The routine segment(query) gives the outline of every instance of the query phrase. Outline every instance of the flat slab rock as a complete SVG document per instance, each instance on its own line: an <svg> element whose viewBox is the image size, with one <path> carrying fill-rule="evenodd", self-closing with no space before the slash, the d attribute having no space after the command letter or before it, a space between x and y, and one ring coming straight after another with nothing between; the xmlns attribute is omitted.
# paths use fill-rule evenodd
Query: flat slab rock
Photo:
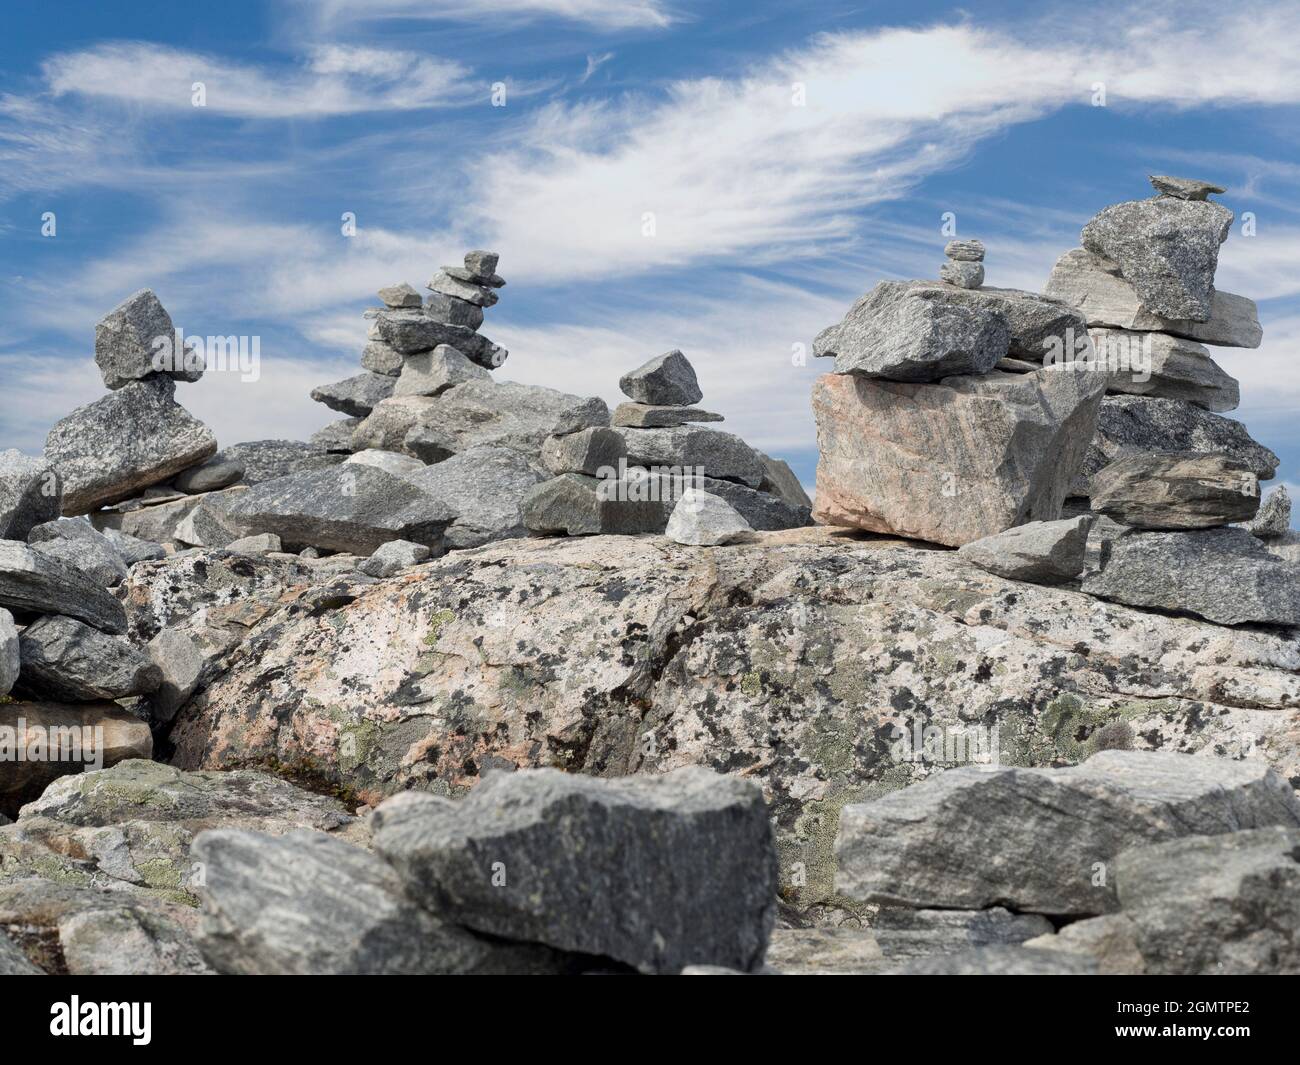
<svg viewBox="0 0 1300 1065"><path fill-rule="evenodd" d="M776 913L776 857L761 791L754 783L694 767L663 775L602 780L547 769L492 774L458 804L418 795L399 796L380 807L373 818L375 849L397 869L406 891L426 906L480 932L615 959L647 972L673 973L690 964L714 964L748 971L759 966ZM671 868L671 877L653 873Z"/></svg>
<svg viewBox="0 0 1300 1065"><path fill-rule="evenodd" d="M120 602L100 584L66 563L16 541L0 540L0 605L22 616L46 614L62 614L84 622L104 632L116 635L126 631L126 614Z"/></svg>
<svg viewBox="0 0 1300 1065"><path fill-rule="evenodd" d="M55 424L46 437L44 452L46 459L56 466L63 479L63 514L81 514L137 495L141 489L163 482L214 455L218 445L211 431L173 400L175 383L166 377L156 376L128 384L98 401L78 409Z"/></svg>
<svg viewBox="0 0 1300 1065"><path fill-rule="evenodd" d="M1089 488L1092 508L1125 525L1143 529L1172 530L1204 529L1253 519L1261 503L1258 476L1243 463L1226 455L1157 452L1123 455L1091 477Z"/></svg>
<svg viewBox="0 0 1300 1065"><path fill-rule="evenodd" d="M986 570L1009 579L1048 584L1056 584L1075 579L1084 569L1088 535L1092 522L1091 517L1079 517L1047 522L1033 522L965 544L959 550L959 555Z"/></svg>
<svg viewBox="0 0 1300 1065"><path fill-rule="evenodd" d="M489 768L546 766L598 776L664 772L693 763L762 783L777 834L783 895L798 911L856 923L866 916L834 889L834 837L840 809L993 751L1004 765L1070 765L1111 744L1184 755L1178 765L1248 757L1300 778L1300 648L1288 633L1224 627L1192 618L1130 608L1069 589L1008 581L971 565L956 554L902 541L818 527L756 534L753 542L702 551L648 535L509 540L424 563L418 579L342 590L311 608L301 589L312 579L307 564L200 551L134 567L127 600L142 640L166 627L202 635L200 607L213 627L227 610L239 617L234 655L180 709L170 734L180 768L235 768L273 758L285 767L307 766L321 786L340 787L370 805L406 788L463 796ZM937 748L915 732L918 725L937 730Z"/></svg>
<svg viewBox="0 0 1300 1065"><path fill-rule="evenodd" d="M1118 908L1114 877L1103 875L1121 852L1135 845L1277 825L1300 828L1300 805L1289 783L1259 760L1235 761L1113 749L1095 755L1082 765L1060 769L972 766L944 772L914 786L842 810L836 846L839 861L838 888L850 897L898 905L975 909L1001 905L1018 912L1059 915L1108 913Z"/></svg>
<svg viewBox="0 0 1300 1065"><path fill-rule="evenodd" d="M1094 347L1090 357L1100 372L1107 373L1107 392L1183 400L1218 414L1236 409L1240 401L1240 385L1216 363L1205 346L1194 341L1161 333L1097 328L1087 331Z"/></svg>
<svg viewBox="0 0 1300 1065"><path fill-rule="evenodd" d="M365 372L331 384L312 389L311 398L332 409L353 417L364 417L381 401L393 395L397 382L392 376L379 373Z"/></svg>
<svg viewBox="0 0 1300 1065"><path fill-rule="evenodd" d="M260 440L240 443L223 448L217 456L243 465L244 473L238 483L251 486L296 472L328 467L343 461L342 456L329 455L323 449L302 441L286 440Z"/></svg>

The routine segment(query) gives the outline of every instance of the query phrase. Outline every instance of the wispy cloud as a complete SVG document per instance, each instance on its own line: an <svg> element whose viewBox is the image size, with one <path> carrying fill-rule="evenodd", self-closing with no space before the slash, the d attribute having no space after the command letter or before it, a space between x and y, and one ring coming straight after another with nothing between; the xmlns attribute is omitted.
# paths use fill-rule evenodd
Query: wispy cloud
<svg viewBox="0 0 1300 1065"><path fill-rule="evenodd" d="M668 27L679 19L661 0L475 0L471 4L458 0L306 0L298 0L297 7L303 8L325 25L386 19L416 19L453 22L498 23L505 19L517 23L547 19L558 19L606 31Z"/></svg>

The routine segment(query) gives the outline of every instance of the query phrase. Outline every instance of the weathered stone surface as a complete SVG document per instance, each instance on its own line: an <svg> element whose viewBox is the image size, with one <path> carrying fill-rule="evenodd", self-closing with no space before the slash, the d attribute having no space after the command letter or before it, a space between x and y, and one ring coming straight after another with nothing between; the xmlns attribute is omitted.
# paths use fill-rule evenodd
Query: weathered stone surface
<svg viewBox="0 0 1300 1065"><path fill-rule="evenodd" d="M543 477L523 461L518 452L507 447L482 446L473 448L404 476L424 494L444 506L454 517L444 532L444 543L449 548L475 547L490 541L527 535L522 512L524 498Z"/></svg>
<svg viewBox="0 0 1300 1065"><path fill-rule="evenodd" d="M957 546L1033 520L1055 521L1093 434L1104 383L1093 374L1044 371L1022 375L993 373L978 377L956 377L934 384L909 384L869 380L858 375L825 374L815 383L812 397L820 450L815 518L822 523L896 534Z"/></svg>
<svg viewBox="0 0 1300 1065"><path fill-rule="evenodd" d="M122 634L126 627L126 614L120 602L91 578L63 563L17 541L0 541L0 604L21 616L60 614L80 620L110 634Z"/></svg>
<svg viewBox="0 0 1300 1065"><path fill-rule="evenodd" d="M11 700L0 703L0 738L9 750L0 779L0 812L12 818L25 803L38 797L49 783L61 776L80 772L84 768L101 768L129 758L150 758L154 748L148 724L111 702L67 704ZM27 753L23 760L15 758L19 746Z"/></svg>
<svg viewBox="0 0 1300 1065"><path fill-rule="evenodd" d="M352 435L364 419L357 417L349 417L331 422L313 434L308 441L311 446L319 450L344 456L352 452Z"/></svg>
<svg viewBox="0 0 1300 1065"><path fill-rule="evenodd" d="M117 585L127 576L128 566L117 547L87 521L80 518L70 519L62 518L34 527L29 534L28 541L34 552L79 571L100 587L109 588Z"/></svg>
<svg viewBox="0 0 1300 1065"><path fill-rule="evenodd" d="M239 484L254 485L296 472L327 467L337 464L343 460L303 441L283 440L260 440L240 443L224 448L216 457L238 462L245 470Z"/></svg>
<svg viewBox="0 0 1300 1065"><path fill-rule="evenodd" d="M1087 322L1077 309L1060 300L1028 291L981 286L978 290L945 289L945 298L948 302L975 308L981 313L992 311L1005 320L1009 329L1008 355L1040 364L1051 352L1072 350L1073 346L1084 338ZM929 282L914 282L915 285L926 286Z"/></svg>
<svg viewBox="0 0 1300 1065"><path fill-rule="evenodd" d="M491 288L454 276L448 269L443 268L429 282L427 286L433 292L454 297L481 307L491 307L500 299Z"/></svg>
<svg viewBox="0 0 1300 1065"><path fill-rule="evenodd" d="M467 253L464 257L464 268L473 275L483 277L490 277L495 274L499 263L499 253L482 250L475 250Z"/></svg>
<svg viewBox="0 0 1300 1065"><path fill-rule="evenodd" d="M894 975L954 976L959 975L1010 975L1033 976L1058 975L1072 976L1097 974L1097 966L1091 959L1059 952L1037 950L1022 946L984 946L953 954L934 955L914 960L890 972Z"/></svg>
<svg viewBox="0 0 1300 1065"><path fill-rule="evenodd" d="M1132 533L1103 546L1100 570L1086 575L1082 588L1086 593L1134 606L1192 613L1221 625L1253 623L1300 626L1300 568L1273 555L1259 540L1242 528L1217 528L1183 532Z"/></svg>
<svg viewBox="0 0 1300 1065"><path fill-rule="evenodd" d="M694 423L708 423L725 421L723 416L693 406L660 405L632 402L623 402L618 405L612 416L611 425L646 428L674 427Z"/></svg>
<svg viewBox="0 0 1300 1065"><path fill-rule="evenodd" d="M4 932L0 929L0 976L42 975L42 971L30 962L23 953Z"/></svg>
<svg viewBox="0 0 1300 1065"><path fill-rule="evenodd" d="M401 476L425 469L425 464L418 459L400 452L375 449L366 449L352 454L343 465L352 465L356 464L374 467L395 475Z"/></svg>
<svg viewBox="0 0 1300 1065"><path fill-rule="evenodd" d="M173 536L178 543L189 546L206 547L225 547L243 534L241 526L230 517L229 507L251 489L242 485L218 492L205 494L199 501L176 525Z"/></svg>
<svg viewBox="0 0 1300 1065"><path fill-rule="evenodd" d="M456 805L427 796L399 796L380 807L372 818L376 850L397 869L406 891L426 906L480 932L616 959L646 972L676 972L688 964L716 964L749 971L759 966L776 916L777 862L761 791L754 783L692 767L667 774L603 781L547 769L492 774ZM493 878L493 860L507 871L504 885Z"/></svg>
<svg viewBox="0 0 1300 1065"><path fill-rule="evenodd" d="M430 549L425 545L403 540L393 540L384 544L358 566L360 571L372 577L384 578L396 575L404 569L426 561L430 555Z"/></svg>
<svg viewBox="0 0 1300 1065"><path fill-rule="evenodd" d="M1107 392L1183 400L1214 412L1228 412L1239 406L1240 392L1238 382L1219 367L1204 346L1193 341L1161 333L1094 328L1087 331L1094 348L1081 359L1091 362L1097 371L1107 374Z"/></svg>
<svg viewBox="0 0 1300 1065"><path fill-rule="evenodd" d="M1227 191L1224 187L1202 181L1163 175L1150 175L1149 180L1158 193L1185 200L1196 201L1206 200L1209 194L1220 194Z"/></svg>
<svg viewBox="0 0 1300 1065"><path fill-rule="evenodd" d="M26 540L31 529L37 525L57 519L62 511L62 482L56 468L47 460L29 457L14 449L0 451L0 539Z"/></svg>
<svg viewBox="0 0 1300 1065"><path fill-rule="evenodd" d="M203 895L204 918L197 939L206 958L222 973L285 975L464 973L562 971L564 958L542 948L486 940L445 922L406 898L396 873L378 857L322 833L300 830L278 837L219 828L199 835L192 850L208 871Z"/></svg>
<svg viewBox="0 0 1300 1065"><path fill-rule="evenodd" d="M1069 494L1088 495L1088 479L1117 459L1131 453L1172 452L1221 454L1241 462L1262 481L1272 479L1279 464L1277 455L1253 439L1241 422L1208 412L1198 406L1178 400L1135 396L1106 396L1101 405L1096 432Z"/></svg>
<svg viewBox="0 0 1300 1065"><path fill-rule="evenodd" d="M798 910L857 919L858 908L833 890L833 842L839 810L991 750L1003 765L1068 765L1123 741L1136 748L1265 762L1286 777L1300 777L1300 648L1288 633L1222 627L1192 618L1136 610L1064 588L1011 582L971 566L955 553L823 527L757 534L754 543L703 552L654 536L511 540L423 564L418 579L331 588L304 563L197 552L135 567L127 586L134 633L146 640L163 627L205 635L227 611L243 618L224 667L209 674L170 730L177 766L215 768L274 763L368 804L410 787L459 796L489 767L546 765L602 777L700 764L758 780L767 793L782 855L782 894ZM911 738L916 725L940 731L939 747ZM317 598L301 592L309 580L322 580ZM206 605L206 628L193 627Z"/></svg>
<svg viewBox="0 0 1300 1065"><path fill-rule="evenodd" d="M619 459L626 459L627 454L623 436L609 427L595 426L560 436L549 436L543 443L540 454L541 464L552 474L571 472L582 473L594 476L604 469L618 469Z"/></svg>
<svg viewBox="0 0 1300 1065"><path fill-rule="evenodd" d="M764 479L760 487L761 491L774 495L792 506L812 508L812 501L788 463L781 459L769 456L761 452L756 452L764 466Z"/></svg>
<svg viewBox="0 0 1300 1065"><path fill-rule="evenodd" d="M849 897L915 907L978 908L1002 905L1019 912L1066 915L1107 913L1117 908L1114 878L1096 875L1128 847L1194 835L1210 835L1272 825L1300 827L1300 804L1287 781L1256 759L1238 762L1135 751L1100 751L1081 766L1060 769L972 766L950 770L904 790L842 809L836 847L839 860L838 889Z"/></svg>
<svg viewBox="0 0 1300 1065"><path fill-rule="evenodd" d="M473 380L491 380L489 370L473 362L455 348L443 343L431 351L414 354L405 360L393 395L438 396L455 385Z"/></svg>
<svg viewBox="0 0 1300 1065"><path fill-rule="evenodd" d="M688 406L700 402L703 397L693 366L680 350L672 350L621 376L619 383L620 390L632 400L640 404Z"/></svg>
<svg viewBox="0 0 1300 1065"><path fill-rule="evenodd" d="M664 468L693 469L701 475L723 480L731 480L756 488L764 481L766 469L757 452L738 436L720 430L691 426L682 426L673 428L647 429L616 427L612 430L622 435L629 465Z"/></svg>
<svg viewBox="0 0 1300 1065"><path fill-rule="evenodd" d="M405 308L419 308L422 304L422 299L418 291L408 283L404 282L395 285L382 288L377 292L380 299L387 307L396 309Z"/></svg>
<svg viewBox="0 0 1300 1065"><path fill-rule="evenodd" d="M102 530L105 539L109 541L122 558L128 568L141 561L161 559L167 554L160 544L140 539L134 536L111 527L107 527Z"/></svg>
<svg viewBox="0 0 1300 1065"><path fill-rule="evenodd" d="M187 350L175 353L175 328L170 316L152 291L145 289L134 293L101 319L95 329L95 360L107 388L114 390L157 373L164 373L177 380L196 382L203 374L203 359L198 353ZM164 338L167 346L160 350L154 344ZM155 355L161 357L155 367Z"/></svg>
<svg viewBox="0 0 1300 1065"><path fill-rule="evenodd" d="M242 554L263 554L282 551L282 543L279 537L273 534L259 534L252 536L242 537L227 544L225 549L233 553Z"/></svg>
<svg viewBox="0 0 1300 1065"><path fill-rule="evenodd" d="M954 374L984 374L1008 353L1010 334L1007 320L987 305L963 299L950 286L926 282L884 281L858 300L840 323L822 331L814 340L814 356L835 358L835 373L907 382L935 381Z"/></svg>
<svg viewBox="0 0 1300 1065"><path fill-rule="evenodd" d="M296 474L254 486L229 505L226 512L235 528L243 534L274 533L285 543L368 555L389 539L407 539L433 547L441 546L442 532L455 516L445 505L422 492L405 479L368 465L353 464Z"/></svg>
<svg viewBox="0 0 1300 1065"><path fill-rule="evenodd" d="M1173 530L1203 529L1253 519L1259 507L1259 477L1243 463L1226 455L1171 452L1155 452L1123 455L1090 478L1091 507L1123 524L1142 529Z"/></svg>
<svg viewBox="0 0 1300 1065"><path fill-rule="evenodd" d="M466 301L439 293L430 293L425 302L425 313L436 321L451 325L459 326L475 331L481 326L484 319L484 313L482 308Z"/></svg>
<svg viewBox="0 0 1300 1065"><path fill-rule="evenodd" d="M454 347L473 361L490 369L500 366L508 356L507 352L470 328L439 321L425 313L388 311L380 313L375 320L383 343L392 350L403 356L433 349L444 344ZM374 370L378 366L367 366Z"/></svg>
<svg viewBox="0 0 1300 1065"><path fill-rule="evenodd" d="M1132 285L1144 309L1170 319L1210 320L1212 301L1220 245L1226 240L1235 215L1223 205L1203 200L1196 201L1161 195L1149 199L1115 204L1104 209L1084 226L1081 237L1084 248L1115 263L1124 279Z"/></svg>
<svg viewBox="0 0 1300 1065"><path fill-rule="evenodd" d="M961 262L983 262L986 251L984 243L975 239L955 239L950 241L945 245L944 252L945 257L951 260Z"/></svg>
<svg viewBox="0 0 1300 1065"><path fill-rule="evenodd" d="M19 638L12 614L0 607L0 697L7 695L12 689L19 675L20 663Z"/></svg>
<svg viewBox="0 0 1300 1065"><path fill-rule="evenodd" d="M524 494L521 504L521 515L524 526L533 533L578 536L605 534L633 535L662 531L666 525L675 495L663 495L658 491L659 479L636 476L635 471L625 478L599 478L575 472L568 472L538 483Z"/></svg>
<svg viewBox="0 0 1300 1065"><path fill-rule="evenodd" d="M149 485L157 484L210 457L218 448L212 432L173 400L174 384L169 378L158 376L124 385L120 390L78 409L55 424L45 439L45 455L63 477L63 513L74 516L130 497Z"/></svg>
<svg viewBox="0 0 1300 1065"><path fill-rule="evenodd" d="M693 546L713 546L738 542L751 536L754 530L738 512L720 497L698 488L688 488L674 506L665 529L668 538L679 544Z"/></svg>
<svg viewBox="0 0 1300 1065"><path fill-rule="evenodd" d="M162 679L161 673L145 654L124 637L109 636L69 617L45 616L27 626L20 637L21 673L21 691L36 698L60 702L112 700L147 694L157 689Z"/></svg>
<svg viewBox="0 0 1300 1065"><path fill-rule="evenodd" d="M1113 913L1068 923L1055 934L1046 934L1027 941L1024 945L1029 948L1056 951L1082 956L1095 962L1100 975L1140 975L1146 972L1145 963L1137 946L1133 922L1124 913Z"/></svg>
<svg viewBox="0 0 1300 1065"><path fill-rule="evenodd" d="M1258 538L1268 540L1286 536L1291 531L1291 520L1292 506L1290 497L1285 485L1278 485L1264 499L1256 516L1248 525L1249 531Z"/></svg>
<svg viewBox="0 0 1300 1065"><path fill-rule="evenodd" d="M1234 347L1257 348L1263 339L1256 304L1247 298L1216 290L1212 295L1209 321L1164 317L1143 307L1133 287L1120 275L1119 268L1107 259L1080 248L1066 252L1056 263L1045 287L1045 293L1078 308L1086 318L1088 326L1168 333L1209 344Z"/></svg>
<svg viewBox="0 0 1300 1065"><path fill-rule="evenodd" d="M396 377L400 374L404 364L403 353L382 340L371 340L365 345L360 362L363 368L370 372L385 376Z"/></svg>
<svg viewBox="0 0 1300 1065"><path fill-rule="evenodd" d="M198 494L218 490L237 483L244 477L244 467L237 461L224 455L214 457L199 465L186 470L172 481L172 486L179 491L191 494Z"/></svg>
<svg viewBox="0 0 1300 1065"><path fill-rule="evenodd" d="M940 280L963 289L977 289L983 284L985 273L983 264L979 262L959 261L951 261L941 264L939 272Z"/></svg>
<svg viewBox="0 0 1300 1065"><path fill-rule="evenodd" d="M332 384L321 386L312 390L310 398L332 409L354 417L365 417L380 402L393 394L397 383L390 374L365 372Z"/></svg>
<svg viewBox="0 0 1300 1065"><path fill-rule="evenodd" d="M1008 579L1046 584L1062 583L1078 577L1084 567L1089 529L1092 523L1092 517L1080 516L1074 518L1043 522L1033 522L965 544L958 550L961 556L981 568Z"/></svg>
<svg viewBox="0 0 1300 1065"><path fill-rule="evenodd" d="M697 487L720 498L737 511L753 530L771 531L797 528L811 524L811 506L790 503L766 490L757 490L732 481L725 481L706 476L693 483ZM675 492L672 498L679 498L681 494Z"/></svg>
<svg viewBox="0 0 1300 1065"><path fill-rule="evenodd" d="M206 660L201 650L188 633L172 629L164 629L152 638L146 646L147 653L158 674L159 682L148 700L150 711L157 722L168 722L197 688Z"/></svg>

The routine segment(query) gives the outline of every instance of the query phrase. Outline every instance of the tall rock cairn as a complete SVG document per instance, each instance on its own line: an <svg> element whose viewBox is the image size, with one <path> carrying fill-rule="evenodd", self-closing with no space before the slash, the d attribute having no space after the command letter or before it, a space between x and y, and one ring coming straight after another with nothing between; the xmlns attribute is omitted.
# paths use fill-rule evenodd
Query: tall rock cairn
<svg viewBox="0 0 1300 1065"><path fill-rule="evenodd" d="M506 281L496 273L499 255L488 251L470 251L464 258L464 267L443 266L427 284L430 294L424 301L410 284L401 283L378 290L383 306L365 311L370 326L361 360L364 373L312 390L311 398L348 416L316 433L311 442L330 451L353 452L352 432L377 404L394 395L436 395L452 385L483 375L483 370L494 370L504 364L509 352L478 332L486 308L495 304Z"/></svg>

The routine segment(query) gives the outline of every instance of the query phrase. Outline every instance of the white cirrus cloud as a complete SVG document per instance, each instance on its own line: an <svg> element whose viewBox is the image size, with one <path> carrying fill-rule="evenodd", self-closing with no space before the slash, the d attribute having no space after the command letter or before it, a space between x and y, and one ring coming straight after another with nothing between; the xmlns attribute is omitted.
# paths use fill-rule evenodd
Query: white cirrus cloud
<svg viewBox="0 0 1300 1065"><path fill-rule="evenodd" d="M681 19L661 0L476 0L472 4L459 0L307 0L297 0L292 6L324 28L341 24L394 19L412 19L469 23L499 24L506 20L513 25L547 19L557 19L605 31L665 28Z"/></svg>

